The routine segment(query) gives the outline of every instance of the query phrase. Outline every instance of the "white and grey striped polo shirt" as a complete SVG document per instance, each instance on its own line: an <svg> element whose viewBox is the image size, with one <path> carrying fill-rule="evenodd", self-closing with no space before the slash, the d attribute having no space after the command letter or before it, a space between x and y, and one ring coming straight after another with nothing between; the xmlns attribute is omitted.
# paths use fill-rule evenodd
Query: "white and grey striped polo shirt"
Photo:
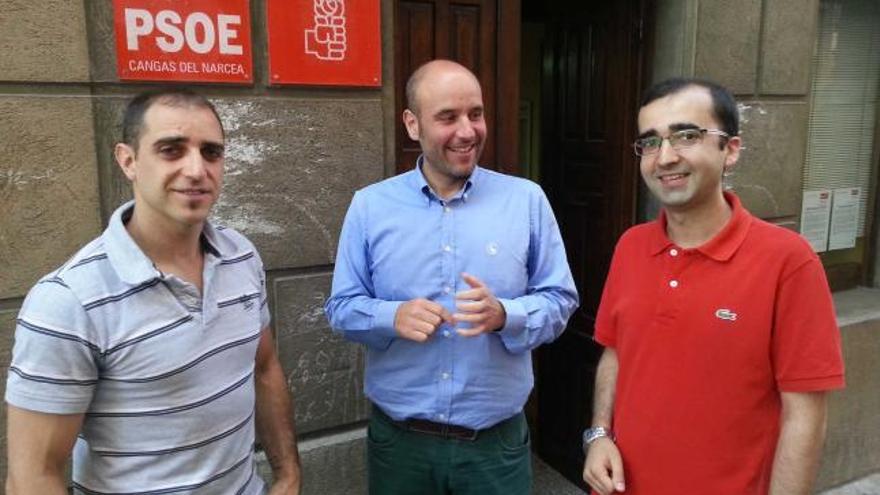
<svg viewBox="0 0 880 495"><path fill-rule="evenodd" d="M206 225L203 234L205 253L202 297L188 297L178 278L163 275L143 253L125 230L124 221L132 212L131 201L117 209L103 235L89 243L59 269L40 280L26 298L17 321L12 362L8 374L6 401L19 408L57 414L85 413L84 423L73 452L73 479L76 494L260 494L264 488L254 464L254 377L255 355L262 328L270 324L262 263L253 245L239 232Z"/></svg>

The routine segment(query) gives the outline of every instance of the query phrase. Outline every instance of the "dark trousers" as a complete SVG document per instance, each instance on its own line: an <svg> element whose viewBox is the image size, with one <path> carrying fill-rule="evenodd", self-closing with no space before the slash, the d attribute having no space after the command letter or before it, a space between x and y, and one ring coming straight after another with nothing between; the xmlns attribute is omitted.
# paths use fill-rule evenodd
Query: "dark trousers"
<svg viewBox="0 0 880 495"><path fill-rule="evenodd" d="M528 426L522 413L480 432L473 441L438 436L409 430L395 422L375 406L369 424L367 445L370 495L528 495L531 491L532 477Z"/></svg>

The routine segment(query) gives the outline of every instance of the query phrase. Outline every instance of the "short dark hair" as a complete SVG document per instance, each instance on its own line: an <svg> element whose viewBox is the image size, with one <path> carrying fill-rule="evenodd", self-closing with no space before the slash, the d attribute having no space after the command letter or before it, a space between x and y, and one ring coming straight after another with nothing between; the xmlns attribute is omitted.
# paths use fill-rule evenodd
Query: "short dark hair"
<svg viewBox="0 0 880 495"><path fill-rule="evenodd" d="M732 137L739 135L739 114L735 98L728 89L711 80L696 78L670 78L653 85L644 94L640 104L641 108L658 99L684 90L689 87L699 87L707 89L710 93L712 99L714 116L719 122L723 131Z"/></svg>
<svg viewBox="0 0 880 495"><path fill-rule="evenodd" d="M156 103L174 107L193 106L209 109L216 118L225 139L225 131L221 120L213 104L205 97L187 88L179 87L171 87L142 92L129 101L123 116L122 127L122 141L137 151L144 124L144 117L147 111Z"/></svg>

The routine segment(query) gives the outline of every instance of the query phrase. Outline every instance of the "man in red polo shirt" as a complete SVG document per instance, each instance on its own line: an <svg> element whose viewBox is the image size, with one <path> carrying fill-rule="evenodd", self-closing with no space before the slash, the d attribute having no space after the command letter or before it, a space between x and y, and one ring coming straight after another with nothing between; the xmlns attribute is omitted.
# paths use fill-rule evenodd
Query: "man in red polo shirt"
<svg viewBox="0 0 880 495"><path fill-rule="evenodd" d="M722 190L722 176L736 163L741 149L736 102L727 90L706 80L674 79L656 85L645 94L638 118L640 135L634 145L645 184L664 207L658 220L634 227L622 236L616 249L598 313L594 338L605 347L597 372L593 423L583 436L588 451L583 477L596 493L638 495L697 494L720 495L810 495L824 439L827 390L844 387L839 331L822 265L805 240L794 233L751 216L734 194Z"/></svg>

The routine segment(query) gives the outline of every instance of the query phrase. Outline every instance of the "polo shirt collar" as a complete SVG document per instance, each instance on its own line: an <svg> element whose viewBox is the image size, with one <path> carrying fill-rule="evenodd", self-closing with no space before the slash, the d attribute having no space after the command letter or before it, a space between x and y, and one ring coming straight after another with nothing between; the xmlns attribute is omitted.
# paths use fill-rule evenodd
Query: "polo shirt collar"
<svg viewBox="0 0 880 495"><path fill-rule="evenodd" d="M135 285L161 277L161 273L144 253L131 236L125 227L125 223L132 216L135 201L131 200L117 208L111 216L108 226L102 235L103 242L109 261L118 275L124 282ZM200 239L206 252L213 254L218 258L222 257L221 240L214 226L206 222Z"/></svg>
<svg viewBox="0 0 880 495"><path fill-rule="evenodd" d="M423 171L424 159L424 155L420 155L417 159L415 169L411 174L411 182L425 197L427 205L432 201L441 201L440 197L435 193L425 179ZM476 165L471 175L465 183L464 187L446 201L450 201L460 199L466 202L475 183L479 181L479 177L482 173L482 168Z"/></svg>
<svg viewBox="0 0 880 495"><path fill-rule="evenodd" d="M734 255L746 237L753 217L742 205L738 197L731 192L726 191L722 194L732 210L732 215L723 229L707 242L695 249L704 255L717 261L727 261ZM668 237L666 232L667 224L667 216L664 208L655 224L655 228L650 243L650 254L655 255L659 254L674 244Z"/></svg>

